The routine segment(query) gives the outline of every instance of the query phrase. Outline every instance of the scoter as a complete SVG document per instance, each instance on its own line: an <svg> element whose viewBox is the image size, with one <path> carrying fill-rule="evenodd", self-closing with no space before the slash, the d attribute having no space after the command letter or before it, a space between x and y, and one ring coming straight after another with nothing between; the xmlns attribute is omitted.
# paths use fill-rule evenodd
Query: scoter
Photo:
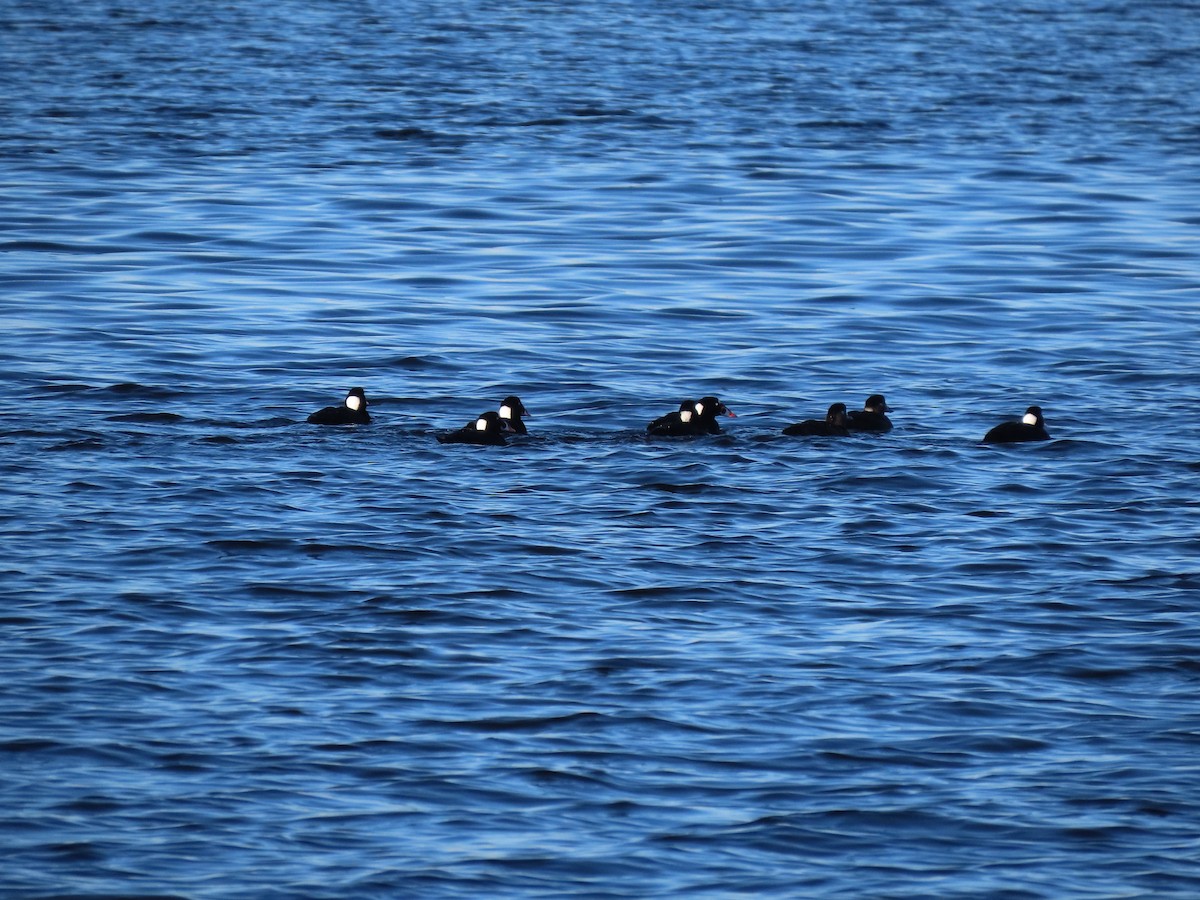
<svg viewBox="0 0 1200 900"><path fill-rule="evenodd" d="M847 427L847 408L845 404L839 402L831 405L824 420L810 419L784 427L782 434L790 436L847 436L851 433Z"/></svg>
<svg viewBox="0 0 1200 900"><path fill-rule="evenodd" d="M659 436L679 436L696 434L692 421L695 416L695 401L688 399L681 402L677 411L662 416L647 425L646 430L648 434Z"/></svg>
<svg viewBox="0 0 1200 900"><path fill-rule="evenodd" d="M458 430L437 437L438 442L444 444L469 444L485 446L506 446L505 433L511 433L511 429L496 411L487 411Z"/></svg>
<svg viewBox="0 0 1200 900"><path fill-rule="evenodd" d="M308 424L329 425L365 424L371 421L366 408L369 404L362 387L354 387L347 394L342 405L326 407L310 415L307 419Z"/></svg>
<svg viewBox="0 0 1200 900"><path fill-rule="evenodd" d="M699 426L705 430L700 433L715 434L721 434L721 428L716 419L718 415L732 418L736 418L736 414L717 398L712 396L707 396L698 401L695 408Z"/></svg>
<svg viewBox="0 0 1200 900"><path fill-rule="evenodd" d="M1046 430L1042 409L1038 405L1028 407L1021 421L1008 421L1001 423L989 430L982 440L986 443L1011 443L1049 440L1050 437Z"/></svg>
<svg viewBox="0 0 1200 900"><path fill-rule="evenodd" d="M716 420L717 416L737 417L735 413L729 409L717 397L707 396L689 406L689 401L681 403L679 411L659 418L647 426L647 433L653 436L696 436L721 433L721 429Z"/></svg>
<svg viewBox="0 0 1200 900"><path fill-rule="evenodd" d="M866 399L863 409L849 412L847 419L847 427L852 431L884 433L891 430L893 426L886 413L892 409L887 405L884 395L874 394Z"/></svg>
<svg viewBox="0 0 1200 900"><path fill-rule="evenodd" d="M502 401L499 410L499 415L509 426L513 433L523 435L528 433L527 427L522 420L522 416L532 416L524 406L520 398L511 394Z"/></svg>

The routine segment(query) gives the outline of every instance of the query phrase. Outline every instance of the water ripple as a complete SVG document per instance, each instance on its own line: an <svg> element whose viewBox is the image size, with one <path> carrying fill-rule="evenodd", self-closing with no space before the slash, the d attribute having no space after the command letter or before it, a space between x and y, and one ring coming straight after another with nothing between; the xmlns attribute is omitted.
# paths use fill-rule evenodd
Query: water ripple
<svg viewBox="0 0 1200 900"><path fill-rule="evenodd" d="M11 46L0 198L4 591L0 724L6 888L16 896L274 897L453 896L834 896L1189 897L1200 889L1194 852L1197 534L1195 401L1197 18L1187 3L974 5L584 4L222 4L203 13L174 0L130 10L83 2L70 12L20 0L0 13ZM811 440L783 437L781 427L880 391L894 409L892 433ZM532 411L530 434L501 447L440 446L435 439L516 392ZM736 410L719 437L651 440L645 423L707 393ZM1034 403L1044 406L1053 440L1036 446L982 446L983 433ZM371 425L316 429L305 418L359 384L371 399Z"/></svg>

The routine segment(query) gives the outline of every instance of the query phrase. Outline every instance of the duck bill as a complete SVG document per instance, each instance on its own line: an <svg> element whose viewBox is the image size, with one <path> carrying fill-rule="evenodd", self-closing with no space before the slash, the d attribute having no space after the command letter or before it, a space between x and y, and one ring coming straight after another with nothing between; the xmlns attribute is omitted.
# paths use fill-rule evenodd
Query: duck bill
<svg viewBox="0 0 1200 900"><path fill-rule="evenodd" d="M730 409L726 408L724 414L726 417L735 418L737 417L736 413Z"/></svg>

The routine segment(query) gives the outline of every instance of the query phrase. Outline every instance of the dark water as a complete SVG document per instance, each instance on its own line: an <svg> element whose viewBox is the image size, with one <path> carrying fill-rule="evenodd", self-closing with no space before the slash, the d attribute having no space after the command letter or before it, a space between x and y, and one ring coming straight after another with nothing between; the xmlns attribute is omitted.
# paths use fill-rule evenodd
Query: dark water
<svg viewBox="0 0 1200 900"><path fill-rule="evenodd" d="M1200 7L1194 2L592 2L7 2L0 4L0 528L3 605L0 609L0 894L6 897L1194 897L1200 894L1200 318ZM781 426L879 391L895 406L893 433L834 441L782 438ZM441 447L434 439L515 391L534 412L532 437L506 448ZM645 422L707 392L739 413L720 438L650 442ZM1046 408L1051 443L981 447L980 435L1033 402ZM303 420L359 383L375 401L371 426L318 430Z"/></svg>

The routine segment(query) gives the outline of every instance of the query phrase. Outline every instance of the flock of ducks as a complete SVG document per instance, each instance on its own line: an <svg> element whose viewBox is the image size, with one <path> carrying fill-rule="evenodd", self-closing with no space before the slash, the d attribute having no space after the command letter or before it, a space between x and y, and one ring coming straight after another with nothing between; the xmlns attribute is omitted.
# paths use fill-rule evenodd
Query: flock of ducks
<svg viewBox="0 0 1200 900"><path fill-rule="evenodd" d="M829 407L825 419L810 419L787 426L781 432L789 436L847 436L856 432L884 433L894 427L886 414L890 410L883 395L875 394L867 398L862 409L849 411L844 403L835 403ZM523 435L529 432L522 418L531 415L517 396L511 395L502 400L498 410L485 412L459 429L437 436L439 443L501 446L507 444L506 435ZM721 434L721 429L716 417L737 417L718 397L706 396L697 401L684 400L676 411L660 417L645 427L648 435L661 437L682 437ZM1030 405L1021 420L1003 422L988 431L981 441L987 443L1012 443L1049 440L1041 408ZM319 425L348 425L369 423L368 402L362 387L354 387L347 394L341 406L329 406L311 414L307 423Z"/></svg>

